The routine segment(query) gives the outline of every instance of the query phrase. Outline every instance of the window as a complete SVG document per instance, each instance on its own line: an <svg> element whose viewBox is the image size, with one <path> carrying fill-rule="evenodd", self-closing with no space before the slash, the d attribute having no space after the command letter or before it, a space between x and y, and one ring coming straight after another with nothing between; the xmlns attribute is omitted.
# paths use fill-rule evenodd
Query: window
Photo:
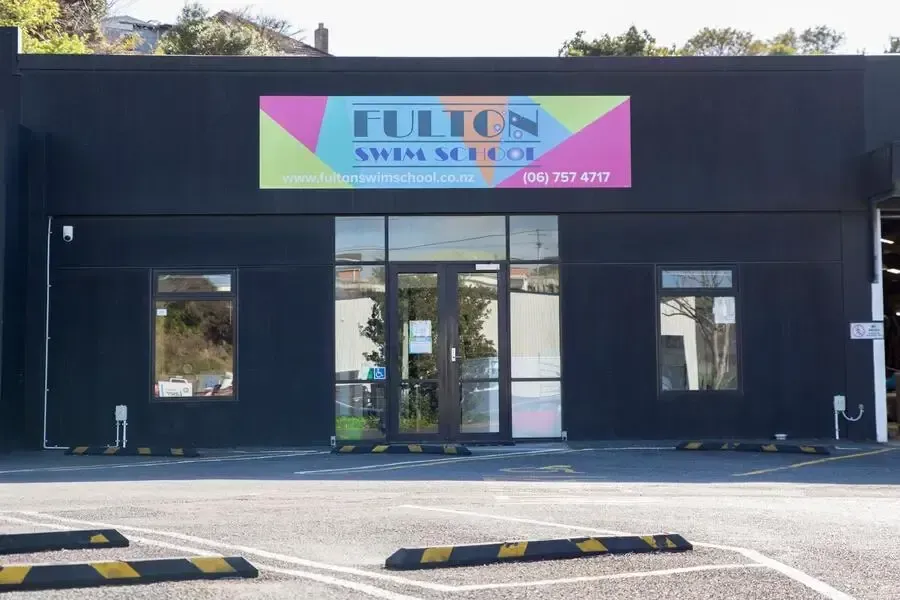
<svg viewBox="0 0 900 600"><path fill-rule="evenodd" d="M662 270L661 275L661 290L659 299L660 321L659 361L660 365L660 387L661 391L738 390L737 314L733 270Z"/></svg>
<svg viewBox="0 0 900 600"><path fill-rule="evenodd" d="M505 218L501 216L413 216L409 217L389 217L389 261L489 261L504 260L506 256L506 229Z"/></svg>
<svg viewBox="0 0 900 600"><path fill-rule="evenodd" d="M385 217L336 217L335 222L335 393L335 437L340 440L380 439L385 437L386 411L385 309L386 293L385 263L386 255Z"/></svg>
<svg viewBox="0 0 900 600"><path fill-rule="evenodd" d="M335 267L335 378L340 381L370 381L376 378L376 369L385 367L384 313L385 309L385 271L383 266L367 266L348 265Z"/></svg>
<svg viewBox="0 0 900 600"><path fill-rule="evenodd" d="M510 260L537 261L557 261L559 256L558 241L558 218L554 215L542 215L538 216L509 216L509 236Z"/></svg>
<svg viewBox="0 0 900 600"><path fill-rule="evenodd" d="M235 351L234 302L231 273L200 274L169 273L157 275L155 283L154 374L153 397L158 400L234 399L234 363Z"/></svg>
<svg viewBox="0 0 900 600"><path fill-rule="evenodd" d="M509 265L511 384L512 434L514 438L558 438L562 431L560 327L560 270L558 264L519 263L513 262ZM510 217L510 253L517 258L529 257L555 261L558 257L556 237L556 217ZM522 234L518 241L515 237L515 232Z"/></svg>
<svg viewBox="0 0 900 600"><path fill-rule="evenodd" d="M732 270L664 270L662 273L662 288L692 288L696 289L719 288L731 288L733 284Z"/></svg>
<svg viewBox="0 0 900 600"><path fill-rule="evenodd" d="M335 258L337 262L377 262L385 260L385 217L335 217Z"/></svg>
<svg viewBox="0 0 900 600"><path fill-rule="evenodd" d="M561 376L560 363L560 316L559 265L517 265L510 265L511 374L513 379L557 379Z"/></svg>

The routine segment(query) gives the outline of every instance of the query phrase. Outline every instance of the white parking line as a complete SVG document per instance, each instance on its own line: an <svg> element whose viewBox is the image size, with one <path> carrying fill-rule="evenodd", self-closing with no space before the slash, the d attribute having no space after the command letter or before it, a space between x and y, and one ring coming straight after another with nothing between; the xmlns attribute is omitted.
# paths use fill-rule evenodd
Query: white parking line
<svg viewBox="0 0 900 600"><path fill-rule="evenodd" d="M499 495L494 497L495 501L499 504L514 505L539 505L543 506L552 505L562 506L569 505L626 505L660 503L661 499L644 497L640 498L605 498L550 496L515 496Z"/></svg>
<svg viewBox="0 0 900 600"><path fill-rule="evenodd" d="M762 564L713 564L688 567L661 570L630 572L593 576L584 576L558 579L499 583L466 585L457 587L455 591L459 592L480 591L484 590L559 585L566 584L650 577L659 577L696 572L756 568L764 568Z"/></svg>
<svg viewBox="0 0 900 600"><path fill-rule="evenodd" d="M388 463L376 463L371 465L302 471L295 472L296 475L302 475L326 473L339 473L363 471L385 471L448 463L454 463L512 458L524 456L554 454L560 454L590 451L590 449L545 449L540 450L517 452L507 452L477 456L468 456L421 460L411 460Z"/></svg>
<svg viewBox="0 0 900 600"><path fill-rule="evenodd" d="M330 451L298 451L290 453L269 453L249 456L245 455L238 456L213 457L190 459L165 460L146 462L135 462L111 464L56 467L39 467L23 469L6 470L0 471L1 474L84 471L112 469L126 469L156 466L205 463L233 462L316 455L321 454L330 454ZM75 460L79 460L83 457L76 457Z"/></svg>
<svg viewBox="0 0 900 600"><path fill-rule="evenodd" d="M386 581L441 592L451 592L456 588L452 586L421 581L388 574L350 567L328 564L270 551L193 536L175 532L77 519L64 517L32 511L17 511L35 519L45 519L92 527L112 528L124 531L129 531L181 540L195 544L237 552L290 564L361 577Z"/></svg>
<svg viewBox="0 0 900 600"><path fill-rule="evenodd" d="M112 528L124 531L132 531L184 540L203 545L240 552L244 554L266 558L290 564L294 564L366 578L388 581L396 584L441 592L463 592L493 589L539 586L547 586L614 579L667 576L698 571L726 570L762 566L755 564L704 565L653 571L643 571L559 579L470 585L459 586L433 583L349 567L338 566L248 547L221 542L174 532L68 518L30 511L19 511L35 518L48 519L94 527ZM352 588L386 600L414 600L409 597L355 582L327 577L303 571L294 571L268 566L257 565L259 569L308 578L345 587L356 586ZM204 550L183 547L129 535L129 539L176 549L197 554L209 554ZM4 516L0 516L1 519L60 529L70 529L56 525ZM532 522L531 520L509 518L504 520L510 520ZM548 524L542 521L532 521L536 524ZM621 532L602 532L614 535ZM485 516L480 513L471 513L476 516ZM410 504L409 508L419 508ZM449 511L456 513L465 511ZM379 595L383 593L395 595Z"/></svg>
<svg viewBox="0 0 900 600"><path fill-rule="evenodd" d="M691 542L695 547L704 547L736 552L757 563L764 565L799 583L821 594L830 600L856 600L851 596L838 590L826 583L790 566L770 558L754 550L739 547L697 542ZM636 535L632 533L600 529L591 527L577 526L551 522L460 510L413 505L401 505L400 508L407 508L427 511L461 515L513 522L517 522L544 526L577 531L597 533L605 535Z"/></svg>
<svg viewBox="0 0 900 600"><path fill-rule="evenodd" d="M268 566L259 566L260 569L282 574L295 576L310 579L331 585L348 588L364 593L368 595L386 600L422 600L418 598L394 592L366 584L348 580L338 579L324 575L290 569L286 569Z"/></svg>
<svg viewBox="0 0 900 600"><path fill-rule="evenodd" d="M328 585L349 589L385 600L422 600L415 597L401 594L366 584L310 572L283 568L260 564L253 562L254 566L261 571L267 571L315 581ZM174 550L180 552L202 556L222 556L221 554L207 550L178 545L128 534L128 539L134 542ZM59 530L70 530L74 528L55 524L25 520L0 514L0 519L12 522ZM116 529L128 529L117 525Z"/></svg>

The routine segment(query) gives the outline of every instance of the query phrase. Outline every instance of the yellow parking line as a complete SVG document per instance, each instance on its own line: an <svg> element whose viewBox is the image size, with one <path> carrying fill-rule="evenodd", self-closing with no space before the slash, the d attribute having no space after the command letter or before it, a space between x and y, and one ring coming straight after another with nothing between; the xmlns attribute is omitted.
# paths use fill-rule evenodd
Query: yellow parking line
<svg viewBox="0 0 900 600"><path fill-rule="evenodd" d="M790 465L741 473L732 474L734 476L747 476L756 475L800 467L832 461L879 454L895 450L898 448L887 448L873 451L852 454L813 460L796 463Z"/></svg>

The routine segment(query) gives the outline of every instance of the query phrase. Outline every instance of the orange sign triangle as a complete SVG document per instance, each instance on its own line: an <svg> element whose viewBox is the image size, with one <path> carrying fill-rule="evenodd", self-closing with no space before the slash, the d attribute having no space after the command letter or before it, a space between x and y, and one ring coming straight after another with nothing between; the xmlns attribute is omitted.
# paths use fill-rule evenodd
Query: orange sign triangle
<svg viewBox="0 0 900 600"><path fill-rule="evenodd" d="M443 96L439 98L445 106L445 110L456 110L464 112L464 135L463 142L465 146L477 151L476 163L479 167L486 183L491 186L494 173L494 161L488 158L487 154L490 149L499 149L503 136L502 132L508 126L505 122L509 98L505 96L492 97L488 96L481 97L465 96L461 97ZM475 120L482 113L481 119L486 118L486 122L479 122L479 129L497 137L486 137L477 131L475 125Z"/></svg>

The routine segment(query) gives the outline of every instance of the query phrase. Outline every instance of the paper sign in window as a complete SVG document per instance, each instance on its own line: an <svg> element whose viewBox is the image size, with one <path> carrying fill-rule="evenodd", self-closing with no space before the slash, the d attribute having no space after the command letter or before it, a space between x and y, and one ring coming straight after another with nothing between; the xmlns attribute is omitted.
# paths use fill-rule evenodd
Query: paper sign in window
<svg viewBox="0 0 900 600"><path fill-rule="evenodd" d="M418 320L409 322L409 354L432 354L432 345L431 320Z"/></svg>
<svg viewBox="0 0 900 600"><path fill-rule="evenodd" d="M734 297L715 297L714 300L713 311L715 324L733 324L736 322L735 309L735 301Z"/></svg>

